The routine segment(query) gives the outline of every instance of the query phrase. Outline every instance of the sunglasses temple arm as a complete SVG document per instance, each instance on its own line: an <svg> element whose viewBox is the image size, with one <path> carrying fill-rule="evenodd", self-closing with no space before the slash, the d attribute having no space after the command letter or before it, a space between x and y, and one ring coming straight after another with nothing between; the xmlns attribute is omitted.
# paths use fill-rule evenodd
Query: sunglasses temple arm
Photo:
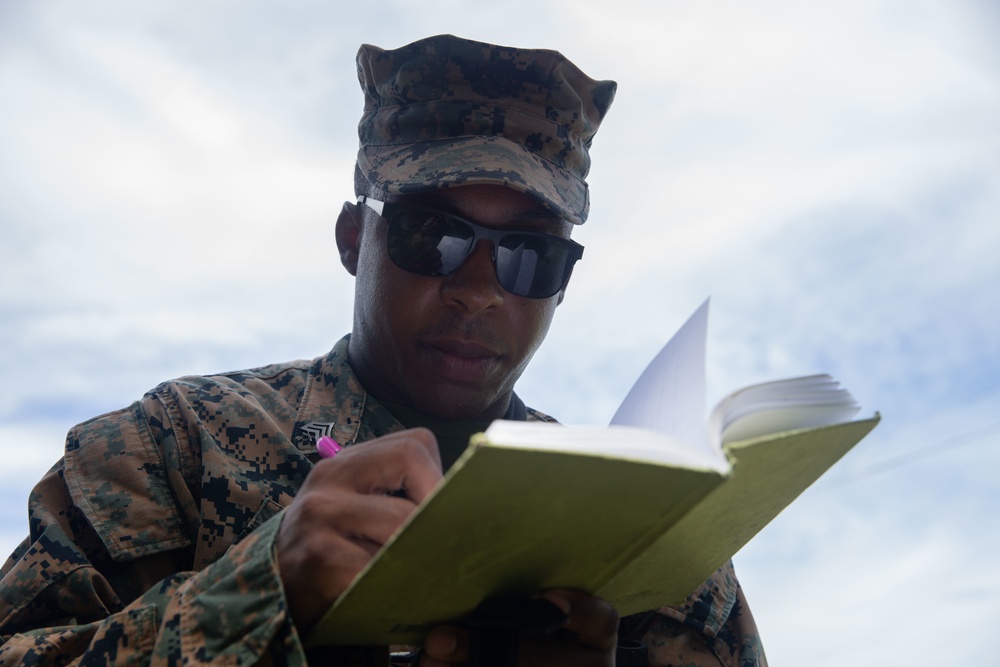
<svg viewBox="0 0 1000 667"><path fill-rule="evenodd" d="M382 216L384 208L384 202L362 195L358 197L358 205L365 205L372 209L377 215Z"/></svg>

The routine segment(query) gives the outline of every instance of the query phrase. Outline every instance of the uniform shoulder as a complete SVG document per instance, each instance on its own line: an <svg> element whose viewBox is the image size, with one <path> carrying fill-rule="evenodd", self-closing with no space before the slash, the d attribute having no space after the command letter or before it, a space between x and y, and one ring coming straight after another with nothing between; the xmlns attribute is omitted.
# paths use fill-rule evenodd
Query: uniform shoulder
<svg viewBox="0 0 1000 667"><path fill-rule="evenodd" d="M146 397L162 401L166 404L230 404L234 401L239 404L251 403L262 407L265 411L276 413L295 412L306 391L311 369L316 361L304 360L295 360L235 371L205 375L188 375L164 382L147 393Z"/></svg>
<svg viewBox="0 0 1000 667"><path fill-rule="evenodd" d="M204 387L212 385L220 385L233 387L253 385L259 383L263 383L269 386L278 387L299 380L305 381L314 360L296 360L269 364L254 368L201 375L189 375L178 377L161 383L151 391L155 393L165 387L174 386Z"/></svg>
<svg viewBox="0 0 1000 667"><path fill-rule="evenodd" d="M244 383L253 380L268 382L273 382L282 378L306 375L317 360L308 360L300 359L291 361L270 364L250 369L213 374L205 377L224 379L235 382Z"/></svg>
<svg viewBox="0 0 1000 667"><path fill-rule="evenodd" d="M550 423L559 423L556 419L531 407L526 407L526 415L527 421L534 421Z"/></svg>

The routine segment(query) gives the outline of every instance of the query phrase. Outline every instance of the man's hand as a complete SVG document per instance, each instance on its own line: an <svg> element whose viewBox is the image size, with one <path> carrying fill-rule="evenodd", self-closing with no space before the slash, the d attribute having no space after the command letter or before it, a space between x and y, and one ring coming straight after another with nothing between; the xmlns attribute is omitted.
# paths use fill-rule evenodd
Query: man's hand
<svg viewBox="0 0 1000 667"><path fill-rule="evenodd" d="M396 433L345 449L334 458L320 461L310 473L296 497L286 510L277 540L278 563L291 617L300 632L308 632L353 579L442 477L442 467L435 437L428 429L413 429ZM387 495L401 489L405 491L405 498Z"/></svg>
<svg viewBox="0 0 1000 667"><path fill-rule="evenodd" d="M547 591L543 596L562 610L568 617L562 628L547 634L522 633L519 644L517 667L534 667L558 665L569 665L610 667L614 662L617 639L618 615L614 607L604 600L578 591L559 589ZM470 630L457 626L440 626L429 633L425 641L420 667L448 667L469 662L471 656Z"/></svg>

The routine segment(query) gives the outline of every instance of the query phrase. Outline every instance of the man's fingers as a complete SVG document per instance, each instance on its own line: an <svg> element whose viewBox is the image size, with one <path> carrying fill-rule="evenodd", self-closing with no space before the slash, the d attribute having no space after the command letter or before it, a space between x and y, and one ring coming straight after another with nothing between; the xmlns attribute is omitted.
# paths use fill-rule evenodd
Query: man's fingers
<svg viewBox="0 0 1000 667"><path fill-rule="evenodd" d="M617 642L618 616L617 610L605 600L583 592L567 589L555 589L544 592L542 597L560 608L568 616L563 630L573 635L579 643L601 650L613 648Z"/></svg>
<svg viewBox="0 0 1000 667"><path fill-rule="evenodd" d="M380 546L390 537L441 479L441 464L435 437L427 428L400 432L338 452L335 458L322 460L310 472L294 500L284 512L277 542L278 563L292 620L300 630L308 629L371 559ZM386 495L401 489L405 491L405 498Z"/></svg>
<svg viewBox="0 0 1000 667"><path fill-rule="evenodd" d="M470 643L470 634L467 628L456 626L446 625L437 627L430 631L425 640L421 657L420 667L441 667L455 663L465 663L471 658Z"/></svg>
<svg viewBox="0 0 1000 667"><path fill-rule="evenodd" d="M541 597L559 608L566 616L565 624L554 632L522 631L519 640L517 664L521 667L556 667L560 665L579 667L606 667L613 664L617 639L618 614L612 605L602 599L575 590L557 589L544 592ZM468 662L472 656L473 633L465 627L446 625L431 629L424 641L420 667L444 667ZM506 650L501 647L487 645L476 650ZM519 616L510 618L512 626L525 619Z"/></svg>
<svg viewBox="0 0 1000 667"><path fill-rule="evenodd" d="M561 609L568 616L561 629L549 634L522 634L518 661L519 667L555 667L561 665L580 667L611 667L614 663L617 638L618 615L614 607L604 600L578 591L563 589L545 591L542 597Z"/></svg>
<svg viewBox="0 0 1000 667"><path fill-rule="evenodd" d="M291 521L299 521L297 529L318 532L334 532L351 541L374 544L376 548L384 543L412 512L415 506L412 500L387 496L355 493L345 493L335 496L315 493L301 495L301 501L286 511L292 516Z"/></svg>
<svg viewBox="0 0 1000 667"><path fill-rule="evenodd" d="M339 452L335 458L320 461L309 477L315 476L325 483L342 484L359 493L376 494L392 493L401 490L415 503L419 503L440 481L442 474L441 460L435 437L428 429L418 428L391 434L370 442L356 445Z"/></svg>

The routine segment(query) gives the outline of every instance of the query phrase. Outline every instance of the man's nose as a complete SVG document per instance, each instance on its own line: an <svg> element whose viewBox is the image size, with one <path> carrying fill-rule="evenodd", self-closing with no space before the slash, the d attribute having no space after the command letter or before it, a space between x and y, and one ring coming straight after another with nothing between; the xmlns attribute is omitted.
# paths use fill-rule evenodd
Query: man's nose
<svg viewBox="0 0 1000 667"><path fill-rule="evenodd" d="M503 304L505 293L496 278L496 270L492 252L493 246L492 242L481 239L462 265L445 279L442 288L442 297L451 305L459 306L470 312L480 312Z"/></svg>

